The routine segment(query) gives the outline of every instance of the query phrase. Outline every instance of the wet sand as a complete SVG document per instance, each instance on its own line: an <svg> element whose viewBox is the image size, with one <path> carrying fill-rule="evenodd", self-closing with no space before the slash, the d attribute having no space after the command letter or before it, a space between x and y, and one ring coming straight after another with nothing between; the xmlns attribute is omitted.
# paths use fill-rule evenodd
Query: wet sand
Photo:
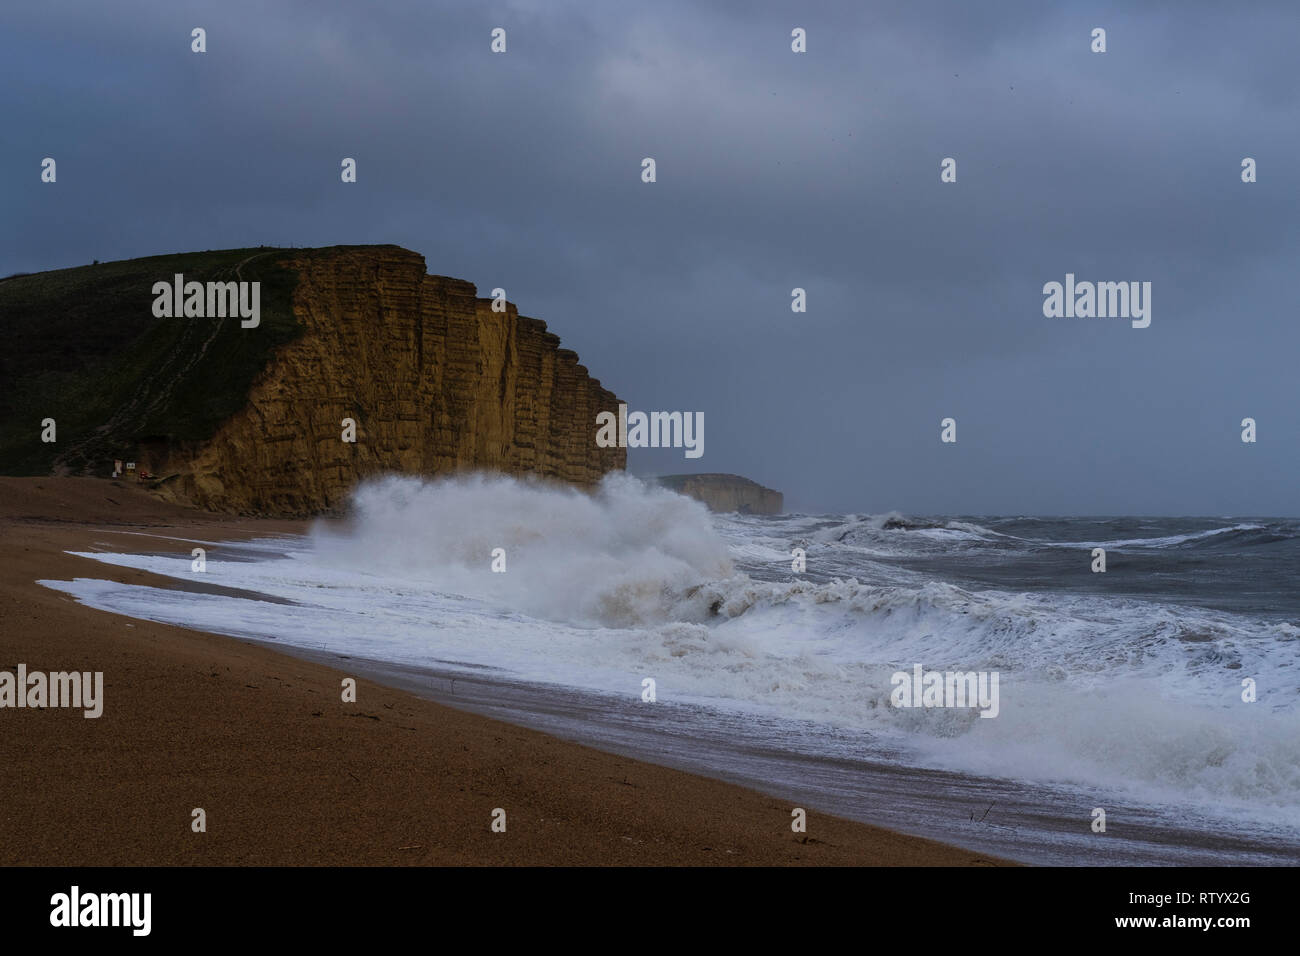
<svg viewBox="0 0 1300 956"><path fill-rule="evenodd" d="M171 588L170 579L69 556L67 550L166 548L165 537L143 546L139 533L215 541L303 531L303 523L210 515L161 502L132 484L97 479L0 479L0 669L103 671L104 716L86 720L79 709L0 709L0 864L13 865L1000 865L994 857L807 809L807 834L791 832L791 802L758 791L605 752L430 700L367 678L359 666L293 657L256 643L102 613L34 582L87 576ZM341 680L357 677L358 703L341 702ZM191 831L193 808L206 811L207 832ZM506 810L506 832L490 829L496 807Z"/></svg>

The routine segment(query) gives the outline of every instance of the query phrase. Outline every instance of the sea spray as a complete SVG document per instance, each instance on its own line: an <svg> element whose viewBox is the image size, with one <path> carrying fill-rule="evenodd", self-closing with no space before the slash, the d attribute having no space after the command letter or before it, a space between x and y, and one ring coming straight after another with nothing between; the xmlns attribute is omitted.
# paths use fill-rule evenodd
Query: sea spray
<svg viewBox="0 0 1300 956"><path fill-rule="evenodd" d="M622 474L609 474L592 493L547 483L477 473L429 481L399 476L383 477L360 486L354 494L345 530L320 523L313 532L316 559L327 565L419 582L429 588L503 605L526 614L571 624L621 626L705 618L709 608L690 594L703 583L732 576L734 571L725 541L712 528L706 508L697 502ZM491 574L494 551L508 571Z"/></svg>
<svg viewBox="0 0 1300 956"><path fill-rule="evenodd" d="M639 697L645 676L655 678L659 706L702 705L705 713L780 721L793 738L822 741L818 727L834 726L824 745L880 759L1022 780L1072 784L1217 814L1231 811L1300 826L1300 632L1291 621L1099 591L1028 590L1010 575L1004 588L954 582L970 569L1001 573L1012 555L1040 569L1053 558L1070 569L1066 582L1094 577L1078 570L1078 541L1142 549L1144 563L1185 551L1193 570L1223 552L1227 569L1257 552L1271 563L1296 535L1292 523L1150 519L918 519L899 516L720 516L665 491L616 475L592 493L500 478L378 482L359 490L350 523L296 541L222 545L208 562L208 577L245 594L198 593L82 579L48 584L115 613L292 645L319 642L345 654ZM891 675L919 663L936 670L999 672L999 717L982 720L975 708L890 707ZM96 553L85 557L192 581L188 555ZM795 539L808 544L808 574L792 574L787 551ZM496 547L509 554L505 574L490 570ZM1258 683L1257 703L1241 698L1243 677ZM1272 590L1269 603L1286 609L1283 592ZM235 549L244 560L220 560Z"/></svg>

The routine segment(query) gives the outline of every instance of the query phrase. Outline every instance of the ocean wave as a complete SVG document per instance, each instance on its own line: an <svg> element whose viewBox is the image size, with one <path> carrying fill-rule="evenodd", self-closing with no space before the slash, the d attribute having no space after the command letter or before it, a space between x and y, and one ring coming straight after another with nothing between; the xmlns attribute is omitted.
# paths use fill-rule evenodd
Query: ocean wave
<svg viewBox="0 0 1300 956"><path fill-rule="evenodd" d="M627 626L705 614L682 598L688 589L702 581L732 575L733 561L725 542L715 533L702 503L622 474L609 475L591 495L569 487L492 475L472 474L433 481L391 476L367 482L354 491L345 528L322 522L313 531L313 561L338 569L359 568L397 580L415 582L435 590L502 604L527 614L561 622L597 626ZM493 571L494 559L504 571Z"/></svg>
<svg viewBox="0 0 1300 956"><path fill-rule="evenodd" d="M896 511L892 511L879 514L850 516L849 520L816 531L814 536L818 541L851 542L858 535L873 535L878 532L956 532L965 535L989 539L1011 537L999 532L973 523L949 519L933 519L909 517Z"/></svg>
<svg viewBox="0 0 1300 956"><path fill-rule="evenodd" d="M502 477L474 476L436 481L391 477L362 486L344 526L321 524L308 540L278 554L250 549L245 561L208 560L207 582L292 601L292 605L103 582L47 582L99 608L213 631L340 648L346 653L412 663L458 661L535 680L637 695L643 676L657 679L659 699L839 726L907 753L917 762L991 775L1099 786L1146 798L1280 814L1300 826L1300 664L1297 626L1154 601L971 588L919 577L873 580L870 562L843 562L858 571L825 580L791 573L787 556L795 539L826 550L843 549L835 529L907 536L919 531L982 534L981 525L899 527L898 516L857 516L792 524L784 541L781 523L712 518L699 503L624 476L609 477L593 494ZM920 663L928 670L991 671L1001 674L1000 715L989 721L970 709L893 708L891 675ZM188 556L95 554L85 556L186 579ZM745 572L753 561L775 565L770 580ZM1241 700L1245 677L1258 685L1258 702ZM504 549L505 573L491 570L496 548Z"/></svg>
<svg viewBox="0 0 1300 956"><path fill-rule="evenodd" d="M1268 526L1253 524L1237 524L1232 526L1190 533L1158 537L1115 540L1081 541L1056 541L1040 540L1033 542L1041 546L1063 548L1091 548L1098 547L1110 549L1129 547L1154 548L1171 548L1190 543L1196 543L1227 536L1239 539L1247 538L1258 543L1283 540L1295 536L1272 533ZM1269 533L1263 536L1252 534L1260 531Z"/></svg>

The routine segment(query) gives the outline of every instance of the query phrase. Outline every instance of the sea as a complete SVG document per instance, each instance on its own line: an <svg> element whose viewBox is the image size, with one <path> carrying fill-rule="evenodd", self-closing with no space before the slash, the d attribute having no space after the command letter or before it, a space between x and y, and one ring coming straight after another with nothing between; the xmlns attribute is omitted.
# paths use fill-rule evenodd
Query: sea
<svg viewBox="0 0 1300 956"><path fill-rule="evenodd" d="M531 726L603 749L747 785L799 806L939 839L991 856L1058 865L1297 865L1300 851L1300 519L1261 517L1061 517L879 514L712 515L700 503L627 475L610 475L593 493L508 477L476 474L438 480L388 475L357 487L345 518L320 520L306 533L236 541L159 540L161 534L139 534L139 549L86 551L88 559L169 577L172 587L125 584L93 577L41 582L103 611L257 641L456 706ZM997 675L996 717L971 706L899 706L897 687L917 669ZM205 549L205 567L198 571L190 546Z"/></svg>

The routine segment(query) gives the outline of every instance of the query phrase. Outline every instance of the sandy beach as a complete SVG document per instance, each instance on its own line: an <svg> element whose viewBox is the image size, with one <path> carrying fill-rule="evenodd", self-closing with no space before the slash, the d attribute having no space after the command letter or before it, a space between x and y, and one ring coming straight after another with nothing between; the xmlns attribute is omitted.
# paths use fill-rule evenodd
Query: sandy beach
<svg viewBox="0 0 1300 956"><path fill-rule="evenodd" d="M130 483L78 478L0 478L0 669L103 671L105 710L98 720L67 709L1 709L0 757L6 769L0 804L0 863L17 865L1001 865L987 856L820 813L809 806L807 835L790 832L791 805L752 790L601 752L358 679L358 703L342 703L339 687L347 672L235 639L93 611L35 581L89 576L172 587L176 582L142 572L93 564L66 550L141 549L139 533L220 541L304 529L300 522L235 518L170 506ZM191 812L202 807L208 832L191 832ZM490 829L494 808L507 811L506 833ZM160 537L149 548L181 548Z"/></svg>

